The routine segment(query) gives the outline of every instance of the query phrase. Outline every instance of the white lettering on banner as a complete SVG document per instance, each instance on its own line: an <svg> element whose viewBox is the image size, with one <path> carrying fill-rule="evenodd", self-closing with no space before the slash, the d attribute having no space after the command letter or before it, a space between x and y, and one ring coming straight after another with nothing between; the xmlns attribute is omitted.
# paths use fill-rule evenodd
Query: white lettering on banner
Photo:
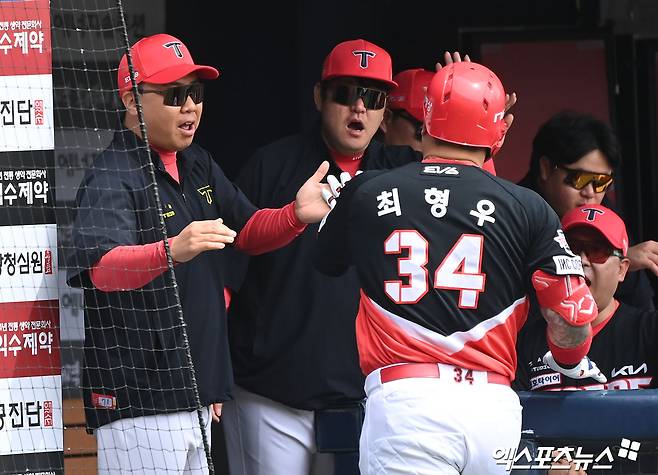
<svg viewBox="0 0 658 475"><path fill-rule="evenodd" d="M38 170L5 170L0 172L0 206L31 206L35 204L42 206L48 203L48 191L50 187L47 180L42 180L26 179L27 172L35 172ZM47 173L45 169L38 172L43 172L43 177L46 177ZM34 173L30 173L29 176L34 176Z"/></svg>
<svg viewBox="0 0 658 475"><path fill-rule="evenodd" d="M0 379L0 455L16 454L19 447L21 453L63 451L63 436L61 390L61 376L38 376L34 377Z"/></svg>
<svg viewBox="0 0 658 475"><path fill-rule="evenodd" d="M42 225L0 226L0 303L11 302L25 302L45 300L56 300L58 296L57 267L57 224L44 224Z"/></svg>
<svg viewBox="0 0 658 475"><path fill-rule="evenodd" d="M33 50L43 53L44 37L41 20L17 20L9 22L0 22L0 31L5 31L0 37L0 53L7 55L14 48L20 50L21 54L26 55ZM23 30L35 30L33 31L16 31L8 32L9 29L14 30L20 29Z"/></svg>
<svg viewBox="0 0 658 475"><path fill-rule="evenodd" d="M6 357L10 356L17 357L19 351L28 350L34 356L38 356L38 350L46 351L48 354L52 354L53 332L49 331L45 332L41 331L42 332L24 333L21 340L21 335L14 333L4 333L0 332L0 356ZM7 354L12 352L12 356Z"/></svg>
<svg viewBox="0 0 658 475"><path fill-rule="evenodd" d="M571 275L576 274L584 277L581 258L577 256L573 257L569 256L553 256L554 261L556 270L556 274L561 275Z"/></svg>
<svg viewBox="0 0 658 475"><path fill-rule="evenodd" d="M46 75L0 76L0 135L0 151L45 150L54 149L53 107L52 90L52 78L50 74Z"/></svg>

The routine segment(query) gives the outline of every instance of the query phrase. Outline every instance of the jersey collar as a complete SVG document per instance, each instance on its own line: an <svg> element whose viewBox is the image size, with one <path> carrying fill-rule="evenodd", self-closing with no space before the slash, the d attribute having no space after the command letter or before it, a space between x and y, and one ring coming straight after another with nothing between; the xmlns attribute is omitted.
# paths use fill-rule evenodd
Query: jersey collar
<svg viewBox="0 0 658 475"><path fill-rule="evenodd" d="M466 160L460 160L443 158L435 156L427 156L423 158L422 163L433 163L452 164L468 166L472 166L480 168L478 165L473 162Z"/></svg>
<svg viewBox="0 0 658 475"><path fill-rule="evenodd" d="M618 300L614 299L614 301L613 305L615 306L613 310L609 316L603 321L598 324L594 327L592 329L592 337L594 337L602 330L615 314L620 304Z"/></svg>

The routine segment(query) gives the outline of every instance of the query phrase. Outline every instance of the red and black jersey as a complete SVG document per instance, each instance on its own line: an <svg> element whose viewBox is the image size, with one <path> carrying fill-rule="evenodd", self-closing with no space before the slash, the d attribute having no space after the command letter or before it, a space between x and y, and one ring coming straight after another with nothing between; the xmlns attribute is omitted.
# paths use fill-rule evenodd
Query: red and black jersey
<svg viewBox="0 0 658 475"><path fill-rule="evenodd" d="M591 378L574 380L554 371L542 362L542 357L548 350L546 342L546 322L542 317L532 312L533 318L519 335L517 346L518 362L517 377L513 387L518 390L548 391L569 390L602 390L654 388L658 387L656 380L658 373L658 316L655 312L643 310L620 303L612 317L600 327L595 327L593 340L588 355L597 365L609 382L599 383Z"/></svg>
<svg viewBox="0 0 658 475"><path fill-rule="evenodd" d="M440 362L477 370L493 371L513 378L516 364L515 346L517 333L526 320L529 303L527 295L532 291L531 276L536 269L555 274L582 274L581 260L569 251L556 214L537 193L494 176L467 162L436 159L406 165L395 170L363 173L349 182L320 232L316 264L321 271L331 275L339 275L355 265L362 288L357 325L357 338L362 372L367 373L382 366L403 362Z"/></svg>

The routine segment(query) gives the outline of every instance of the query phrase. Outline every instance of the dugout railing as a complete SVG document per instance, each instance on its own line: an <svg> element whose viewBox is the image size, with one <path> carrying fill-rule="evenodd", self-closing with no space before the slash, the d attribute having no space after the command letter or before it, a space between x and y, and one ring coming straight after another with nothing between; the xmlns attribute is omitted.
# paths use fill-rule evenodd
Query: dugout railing
<svg viewBox="0 0 658 475"><path fill-rule="evenodd" d="M658 388L645 390L575 391L533 393L529 392L519 392L523 411L523 433L522 442L516 454L517 458L526 446L536 459L541 447L564 447L581 448L581 454L590 454L595 458L607 448L614 459L610 469L592 469L592 463L587 474L658 474ZM538 475L546 473L546 469L513 469L512 474ZM609 464L607 455L600 460L600 464ZM525 457L520 457L517 465L525 464Z"/></svg>

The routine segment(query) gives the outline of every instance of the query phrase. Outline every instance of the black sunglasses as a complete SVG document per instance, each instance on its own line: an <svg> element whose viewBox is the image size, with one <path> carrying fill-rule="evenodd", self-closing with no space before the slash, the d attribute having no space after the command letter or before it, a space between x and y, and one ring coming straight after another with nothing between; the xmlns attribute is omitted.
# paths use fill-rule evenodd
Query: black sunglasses
<svg viewBox="0 0 658 475"><path fill-rule="evenodd" d="M390 109L393 115L404 119L411 123L414 128L415 138L416 140L421 141L422 139L423 123L414 117L404 109Z"/></svg>
<svg viewBox="0 0 658 475"><path fill-rule="evenodd" d="M584 252L590 262L593 263L600 264L605 263L610 256L615 256L623 260L624 256L620 250L616 249L604 242L583 240L571 237L571 239L567 233L567 241L571 250L574 254L579 255Z"/></svg>
<svg viewBox="0 0 658 475"><path fill-rule="evenodd" d="M334 102L346 106L352 106L358 99L362 99L366 109L373 110L379 110L385 107L386 103L387 93L381 90L353 85L337 85L333 87L332 96Z"/></svg>
<svg viewBox="0 0 658 475"><path fill-rule="evenodd" d="M147 90L140 86L139 90L141 94L149 93L153 93L161 95L164 97L163 104L169 106L181 107L186 102L188 97L191 97L195 104L199 104L203 101L204 93L204 87L203 83L196 82L186 85L176 86L162 90L151 89Z"/></svg>
<svg viewBox="0 0 658 475"><path fill-rule="evenodd" d="M563 170L567 173L564 182L579 191L591 183L593 184L594 191L597 193L605 192L609 186L613 183L613 176L609 174L602 174L590 172L582 170L568 168L560 164L555 164L555 167Z"/></svg>

